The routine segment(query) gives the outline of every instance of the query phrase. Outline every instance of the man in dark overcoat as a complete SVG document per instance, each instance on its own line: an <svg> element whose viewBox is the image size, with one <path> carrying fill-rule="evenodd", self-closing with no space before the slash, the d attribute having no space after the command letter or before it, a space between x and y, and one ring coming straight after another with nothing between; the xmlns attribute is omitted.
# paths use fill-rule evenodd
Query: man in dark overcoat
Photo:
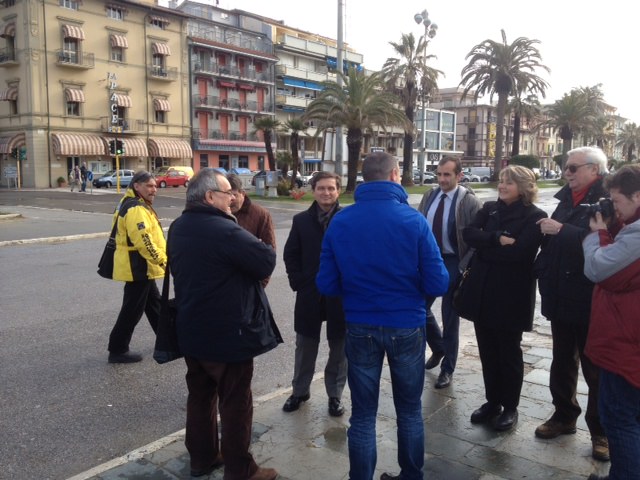
<svg viewBox="0 0 640 480"><path fill-rule="evenodd" d="M284 412L296 411L301 403L310 399L310 387L315 371L315 365L318 352L322 323L326 321L326 333L329 346L329 357L326 365L324 378L326 391L329 398L329 415L340 416L344 413L341 397L346 382L347 370L347 362L344 351L345 326L344 315L340 299L322 296L317 289L315 280L319 267L321 247L324 233L332 217L339 209L338 198L340 191L340 176L329 172L319 172L310 180L314 201L309 209L294 216L290 233L284 248L284 260L291 289L297 292L294 315L294 326L296 333L296 345L292 395L286 401L283 407Z"/></svg>

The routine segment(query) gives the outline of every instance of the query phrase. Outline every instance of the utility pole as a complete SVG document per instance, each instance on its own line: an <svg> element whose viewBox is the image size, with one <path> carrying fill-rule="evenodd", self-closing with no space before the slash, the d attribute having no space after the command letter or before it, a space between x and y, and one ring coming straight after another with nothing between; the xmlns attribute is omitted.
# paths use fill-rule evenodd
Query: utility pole
<svg viewBox="0 0 640 480"><path fill-rule="evenodd" d="M343 82L341 74L343 73L343 52L344 48L343 33L343 0L338 0L337 49L337 63L336 67L337 73L337 84L341 89L343 85ZM343 177L344 176L343 159L343 129L341 125L336 128L335 160L335 173L340 176L341 184L345 185Z"/></svg>

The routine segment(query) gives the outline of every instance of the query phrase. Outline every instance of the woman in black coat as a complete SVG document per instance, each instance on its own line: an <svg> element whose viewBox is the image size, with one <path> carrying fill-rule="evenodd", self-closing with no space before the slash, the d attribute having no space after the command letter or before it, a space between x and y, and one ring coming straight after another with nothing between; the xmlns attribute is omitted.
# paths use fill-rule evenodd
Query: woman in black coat
<svg viewBox="0 0 640 480"><path fill-rule="evenodd" d="M473 321L482 365L487 402L471 414L471 423L486 422L498 417L493 427L497 430L508 430L517 422L518 414L517 409L523 380L524 368L521 346L522 332L531 330L535 303L535 280L533 272L533 263L542 240L542 235L537 222L547 216L545 212L533 205L537 191L536 178L531 170L520 166L509 166L500 172L498 189L499 199L494 202L486 202L471 224L463 230L464 241L476 250L470 266L467 287L472 295L474 310L469 319Z"/></svg>

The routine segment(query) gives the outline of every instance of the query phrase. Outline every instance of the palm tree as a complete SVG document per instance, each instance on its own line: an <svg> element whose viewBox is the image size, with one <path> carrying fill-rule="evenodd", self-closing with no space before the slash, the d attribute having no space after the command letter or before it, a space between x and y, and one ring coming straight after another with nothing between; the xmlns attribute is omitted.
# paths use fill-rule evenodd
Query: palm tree
<svg viewBox="0 0 640 480"><path fill-rule="evenodd" d="M382 68L383 77L389 91L398 95L406 116L409 120L412 127L404 131L403 162L403 168L402 185L413 185L413 160L414 130L413 126L418 97L420 95L423 102L437 89L437 79L442 72L426 65L427 61L435 56L425 54L429 40L424 36L420 37L417 45L413 33L402 34L400 43L389 42L398 57L388 58Z"/></svg>
<svg viewBox="0 0 640 480"><path fill-rule="evenodd" d="M562 98L550 106L547 111L547 120L542 124L558 130L559 134L563 141L563 158L561 167L564 168L564 163L567 153L572 147L572 142L574 135L591 125L595 117L594 111L587 97L576 90L572 90L569 94L564 94Z"/></svg>
<svg viewBox="0 0 640 480"><path fill-rule="evenodd" d="M616 142L616 146L622 146L628 162L632 162L634 149L640 145L640 128L634 123L626 123Z"/></svg>
<svg viewBox="0 0 640 480"><path fill-rule="evenodd" d="M324 88L315 99L309 104L303 117L303 121L314 120L319 122L318 131L325 131L339 126L346 127L347 131L348 163L348 177L346 192L351 192L355 191L357 170L362 145L364 131L372 130L374 126L381 126L383 130L392 125L409 128L409 122L402 109L397 107L399 101L396 96L383 90L383 81L379 71L367 76L363 71L358 72L355 68L350 68L347 75L337 72L342 77L344 86L340 86L335 82L327 82L323 84Z"/></svg>
<svg viewBox="0 0 640 480"><path fill-rule="evenodd" d="M280 127L280 122L272 116L263 116L255 119L254 124L254 134L261 131L267 154L270 171L276 171L276 161L271 142L274 131Z"/></svg>
<svg viewBox="0 0 640 480"><path fill-rule="evenodd" d="M488 93L491 100L494 94L498 96L496 131L496 144L494 164L494 178L499 174L502 164L504 137L504 117L509 96L521 92L539 93L544 98L548 83L534 73L539 68L549 71L548 67L541 63L541 56L536 46L538 40L519 37L511 44L507 43L505 31L501 30L503 43L487 39L474 47L465 58L470 61L461 72L462 78L460 85L465 87L462 96L463 100L470 91L474 90L474 97L476 101L481 96Z"/></svg>
<svg viewBox="0 0 640 480"><path fill-rule="evenodd" d="M296 187L296 180L299 167L299 136L300 132L304 132L308 129L308 125L298 118L294 118L285 122L284 126L284 130L291 133L290 140L290 146L292 157L292 164L293 162L291 182L290 188L293 189Z"/></svg>

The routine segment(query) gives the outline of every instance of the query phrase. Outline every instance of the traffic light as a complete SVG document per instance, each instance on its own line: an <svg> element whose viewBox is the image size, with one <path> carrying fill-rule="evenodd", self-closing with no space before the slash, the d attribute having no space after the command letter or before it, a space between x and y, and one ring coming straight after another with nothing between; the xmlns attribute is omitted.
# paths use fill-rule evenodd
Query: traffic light
<svg viewBox="0 0 640 480"><path fill-rule="evenodd" d="M18 148L12 148L11 153L11 155L12 157L17 159L18 157Z"/></svg>
<svg viewBox="0 0 640 480"><path fill-rule="evenodd" d="M123 155L125 152L124 146L124 142L121 140L116 140L115 143L116 154L119 155Z"/></svg>
<svg viewBox="0 0 640 480"><path fill-rule="evenodd" d="M109 143L109 151L111 155L115 155L116 153L116 141L114 140L110 140Z"/></svg>

